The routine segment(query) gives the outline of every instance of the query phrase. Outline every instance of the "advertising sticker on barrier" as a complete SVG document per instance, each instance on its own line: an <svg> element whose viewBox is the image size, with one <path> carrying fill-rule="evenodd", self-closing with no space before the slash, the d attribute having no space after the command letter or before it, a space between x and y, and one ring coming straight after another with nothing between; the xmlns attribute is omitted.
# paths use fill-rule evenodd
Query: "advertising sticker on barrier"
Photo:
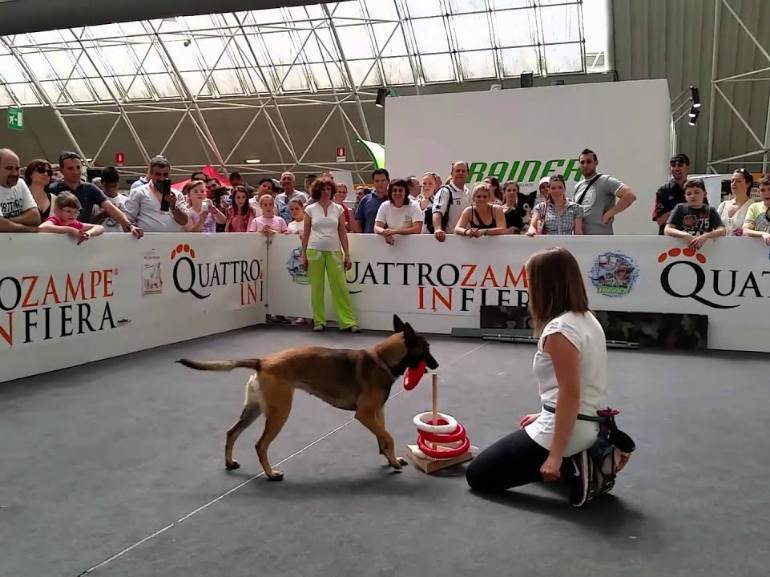
<svg viewBox="0 0 770 577"><path fill-rule="evenodd" d="M266 249L262 235L243 235L149 234L137 241L128 235L106 234L80 246L54 234L0 236L0 357L0 382L263 322L266 291L265 265Z"/></svg>

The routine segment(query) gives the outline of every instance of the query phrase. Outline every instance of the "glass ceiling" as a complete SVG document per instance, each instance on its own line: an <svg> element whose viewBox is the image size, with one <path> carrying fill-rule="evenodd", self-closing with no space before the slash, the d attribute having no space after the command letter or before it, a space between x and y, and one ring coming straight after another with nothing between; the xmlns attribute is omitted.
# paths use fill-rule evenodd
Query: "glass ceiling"
<svg viewBox="0 0 770 577"><path fill-rule="evenodd" d="M54 104L61 107L99 104L240 97L350 92L356 88L465 82L472 80L503 80L530 70L537 75L602 71L606 37L606 18L604 0L356 0L320 5L143 21L0 37L0 106Z"/></svg>

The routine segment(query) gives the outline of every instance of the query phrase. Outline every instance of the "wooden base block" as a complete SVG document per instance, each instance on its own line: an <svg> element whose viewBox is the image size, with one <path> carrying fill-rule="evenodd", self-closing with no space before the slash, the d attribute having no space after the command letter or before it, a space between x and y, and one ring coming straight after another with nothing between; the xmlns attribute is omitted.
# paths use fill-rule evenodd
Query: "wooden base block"
<svg viewBox="0 0 770 577"><path fill-rule="evenodd" d="M478 447L473 446L464 454L453 459L437 460L427 459L416 455L414 451L419 451L417 445L407 445L406 452L409 458L422 470L426 473L430 474L440 470L454 466L468 461L474 458L478 452Z"/></svg>

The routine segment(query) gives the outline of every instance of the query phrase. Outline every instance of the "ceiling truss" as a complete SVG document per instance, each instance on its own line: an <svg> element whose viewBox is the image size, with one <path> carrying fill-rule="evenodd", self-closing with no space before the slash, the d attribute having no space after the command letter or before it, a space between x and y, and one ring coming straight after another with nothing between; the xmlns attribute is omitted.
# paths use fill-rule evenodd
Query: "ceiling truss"
<svg viewBox="0 0 770 577"><path fill-rule="evenodd" d="M332 170L336 163L308 158L311 150L332 118L342 123L350 152L356 138L372 139L365 106L374 102L379 87L411 86L418 94L425 85L483 80L500 81L530 71L539 75L602 72L602 50L587 50L583 24L585 7L595 0L358 0L256 11L165 19L7 36L0 42L0 106L50 106L76 151L96 165L110 164L107 146L116 129L124 123L142 155L129 168L141 173L152 155L165 152L186 120L191 122L210 162L226 170L241 169L251 173L270 173L299 166ZM237 152L259 119L265 119L280 164L246 164ZM161 112L180 116L161 151L148 150L132 120L136 115ZM223 148L207 125L206 112L238 109L254 111L234 145ZM282 113L293 107L326 107L323 122L307 144L295 142ZM115 115L99 147L83 151L67 122L71 117ZM354 159L345 164L367 170L372 164Z"/></svg>

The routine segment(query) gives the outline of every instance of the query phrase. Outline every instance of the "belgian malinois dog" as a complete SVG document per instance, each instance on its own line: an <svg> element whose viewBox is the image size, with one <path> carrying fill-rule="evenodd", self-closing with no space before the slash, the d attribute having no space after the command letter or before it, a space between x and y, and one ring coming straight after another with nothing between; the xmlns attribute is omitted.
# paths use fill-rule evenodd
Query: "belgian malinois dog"
<svg viewBox="0 0 770 577"><path fill-rule="evenodd" d="M199 370L230 371L236 368L248 368L257 372L249 380L246 387L244 408L237 422L226 432L225 465L227 469L237 469L241 465L233 459L233 447L238 437L263 413L266 418L264 430L256 445L258 458L268 479L274 481L283 480L283 473L272 468L268 460L269 445L277 436L288 419L295 389L299 388L337 408L356 412L354 417L377 437L380 452L394 469L401 469L407 462L396 455L394 440L385 427L384 406L390 395L392 384L410 368L417 368L422 360L432 371L439 367L438 363L431 354L428 340L394 314L394 334L371 349L337 349L309 346L292 348L263 358L222 361L198 361L183 359L176 361L187 367Z"/></svg>

